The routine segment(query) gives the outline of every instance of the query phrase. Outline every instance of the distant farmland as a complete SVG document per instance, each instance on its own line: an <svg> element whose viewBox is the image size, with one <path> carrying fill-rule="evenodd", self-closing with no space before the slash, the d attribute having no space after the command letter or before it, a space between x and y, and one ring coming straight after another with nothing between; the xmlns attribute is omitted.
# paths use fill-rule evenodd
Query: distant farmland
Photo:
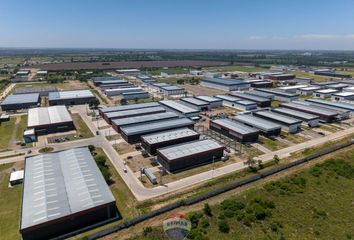
<svg viewBox="0 0 354 240"><path fill-rule="evenodd" d="M138 68L160 68L167 67L171 68L176 67L188 67L199 66L203 67L216 66L228 65L228 62L214 61L189 60L181 60L179 61L173 60L169 61L137 61L105 62L80 62L47 64L32 66L34 67L49 71L70 70L79 70L84 69L88 70L97 69L117 69Z"/></svg>

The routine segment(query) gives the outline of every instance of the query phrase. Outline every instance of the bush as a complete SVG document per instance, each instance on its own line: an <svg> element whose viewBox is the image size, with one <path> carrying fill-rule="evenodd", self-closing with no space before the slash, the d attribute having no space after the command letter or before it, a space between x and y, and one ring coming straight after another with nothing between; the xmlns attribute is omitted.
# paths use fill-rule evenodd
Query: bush
<svg viewBox="0 0 354 240"><path fill-rule="evenodd" d="M203 210L206 215L208 216L212 216L212 210L209 204L207 203L205 203L204 206Z"/></svg>
<svg viewBox="0 0 354 240"><path fill-rule="evenodd" d="M208 219L204 218L203 217L200 223L200 224L202 228L206 228L210 226Z"/></svg>
<svg viewBox="0 0 354 240"><path fill-rule="evenodd" d="M95 146L93 145L88 145L88 148L91 153L95 151Z"/></svg>
<svg viewBox="0 0 354 240"><path fill-rule="evenodd" d="M191 222L192 228L197 228L199 223L199 221L202 217L202 214L198 212L190 212L188 215L189 219Z"/></svg>
<svg viewBox="0 0 354 240"><path fill-rule="evenodd" d="M221 221L220 223L219 221L218 227L219 231L223 233L228 233L230 231L230 227L226 221Z"/></svg>
<svg viewBox="0 0 354 240"><path fill-rule="evenodd" d="M270 225L270 229L274 232L278 232L279 228L281 228L284 226L278 221L272 221Z"/></svg>

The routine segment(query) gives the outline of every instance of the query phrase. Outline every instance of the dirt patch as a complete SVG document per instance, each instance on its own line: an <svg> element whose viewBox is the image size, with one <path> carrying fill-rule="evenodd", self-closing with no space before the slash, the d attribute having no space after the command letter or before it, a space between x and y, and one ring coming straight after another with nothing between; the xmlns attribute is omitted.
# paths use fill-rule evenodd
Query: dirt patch
<svg viewBox="0 0 354 240"><path fill-rule="evenodd" d="M177 85L184 88L188 91L189 94L194 95L205 95L212 96L216 95L225 94L226 92L226 91L210 88L198 85L185 84L181 85Z"/></svg>
<svg viewBox="0 0 354 240"><path fill-rule="evenodd" d="M135 146L127 143L125 142L117 144L115 144L113 145L114 149L119 153L117 154L125 154L129 153L134 152L136 151Z"/></svg>

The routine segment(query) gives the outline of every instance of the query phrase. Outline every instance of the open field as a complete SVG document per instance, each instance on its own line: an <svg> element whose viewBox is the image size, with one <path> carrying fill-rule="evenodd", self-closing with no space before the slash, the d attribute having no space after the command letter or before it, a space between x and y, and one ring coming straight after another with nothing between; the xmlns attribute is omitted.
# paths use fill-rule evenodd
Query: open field
<svg viewBox="0 0 354 240"><path fill-rule="evenodd" d="M174 68L172 69L160 69L147 71L148 74L155 75L160 75L163 71L163 73L174 74L185 74L189 73L189 69L185 68Z"/></svg>
<svg viewBox="0 0 354 240"><path fill-rule="evenodd" d="M16 118L10 118L10 121L4 122L1 123L0 128L0 136L1 134L0 141L0 150L4 150L8 148L10 139L11 139L13 133L14 125L15 127Z"/></svg>
<svg viewBox="0 0 354 240"><path fill-rule="evenodd" d="M286 71L286 73L293 74L295 74L297 78L298 77L312 78L316 81L314 82L318 82L329 81L330 79L330 77L323 76L317 75L312 74L312 73L297 71Z"/></svg>
<svg viewBox="0 0 354 240"><path fill-rule="evenodd" d="M190 237L194 239L229 239L233 236L237 236L237 239L352 239L354 231L353 218L352 213L354 209L352 202L354 195L353 189L354 167L354 149L347 148L346 150L334 155L324 162L280 180L270 182L260 187L252 189L226 199L219 204L211 206L211 214L207 215L204 211L189 212L188 216L194 220L193 228ZM136 240L159 239L167 239L160 226L143 235L130 238Z"/></svg>
<svg viewBox="0 0 354 240"><path fill-rule="evenodd" d="M88 88L87 83L76 80L67 80L61 83L50 83L44 82L26 83L17 83L15 88L18 87L24 87L29 86L27 87L34 86L32 87L50 86L58 88L60 90L69 90L80 89L84 89Z"/></svg>
<svg viewBox="0 0 354 240"><path fill-rule="evenodd" d="M269 68L258 67L252 66L222 66L218 67L211 67L206 70L213 71L223 72L226 71L232 71L249 72L268 72L270 71Z"/></svg>
<svg viewBox="0 0 354 240"><path fill-rule="evenodd" d="M186 89L190 95L206 95L210 96L217 95L221 95L226 93L226 91L216 89L212 88L204 87L205 86L187 84L182 84L184 85L177 85Z"/></svg>

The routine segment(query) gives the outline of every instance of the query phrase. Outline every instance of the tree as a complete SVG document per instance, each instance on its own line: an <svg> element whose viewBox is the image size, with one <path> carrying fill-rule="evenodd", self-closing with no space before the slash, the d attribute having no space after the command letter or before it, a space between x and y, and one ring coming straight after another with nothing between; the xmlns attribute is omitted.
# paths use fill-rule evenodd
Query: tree
<svg viewBox="0 0 354 240"><path fill-rule="evenodd" d="M230 231L230 227L226 221L221 221L220 223L219 221L218 227L220 232L227 233Z"/></svg>
<svg viewBox="0 0 354 240"><path fill-rule="evenodd" d="M88 148L91 153L95 151L95 146L93 145L88 145Z"/></svg>
<svg viewBox="0 0 354 240"><path fill-rule="evenodd" d="M138 98L134 98L134 102L137 103L138 103Z"/></svg>
<svg viewBox="0 0 354 240"><path fill-rule="evenodd" d="M120 100L120 104L123 105L127 105L127 100L123 98Z"/></svg>
<svg viewBox="0 0 354 240"><path fill-rule="evenodd" d="M256 170L255 163L256 165L256 160L251 157L250 157L243 163L248 166L250 170L254 171Z"/></svg>
<svg viewBox="0 0 354 240"><path fill-rule="evenodd" d="M274 155L273 160L276 164L279 164L280 160L281 159L277 156L279 155Z"/></svg>
<svg viewBox="0 0 354 240"><path fill-rule="evenodd" d="M208 216L212 216L212 210L209 204L207 203L205 203L204 206L203 210L206 215Z"/></svg>
<svg viewBox="0 0 354 240"><path fill-rule="evenodd" d="M93 99L89 101L89 107L92 108L97 109L97 108L100 103L98 99L96 98L94 99Z"/></svg>

